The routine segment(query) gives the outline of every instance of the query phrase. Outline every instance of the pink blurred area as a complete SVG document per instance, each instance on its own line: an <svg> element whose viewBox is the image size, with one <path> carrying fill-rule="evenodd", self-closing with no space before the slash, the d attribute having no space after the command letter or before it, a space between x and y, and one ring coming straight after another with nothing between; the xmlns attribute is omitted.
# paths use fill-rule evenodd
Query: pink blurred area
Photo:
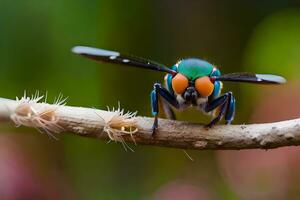
<svg viewBox="0 0 300 200"><path fill-rule="evenodd" d="M291 119L300 117L300 108L299 104L300 100L300 81L289 81L287 84L273 87L265 86L261 92L260 97L256 103L255 109L250 120L251 122L256 123L272 122Z"/></svg>
<svg viewBox="0 0 300 200"><path fill-rule="evenodd" d="M0 161L1 159L0 168L0 199L10 200L19 199L64 199L68 196L70 196L70 191L67 183L59 167L55 166L55 159L51 159L52 156L47 155L43 156L43 150L39 151L38 147L44 144L34 144L36 141L31 137L23 136L20 134L8 134L0 133ZM41 160L36 160L37 156L40 156Z"/></svg>
<svg viewBox="0 0 300 200"><path fill-rule="evenodd" d="M161 187L154 195L153 199L158 200L183 200L181 199L188 200L207 200L211 199L207 191L200 187L192 184L191 183L177 180L166 184Z"/></svg>
<svg viewBox="0 0 300 200"><path fill-rule="evenodd" d="M242 199L289 199L300 195L299 187L300 179L299 171L300 165L300 149L296 147L286 147L284 148L272 149L267 151L265 150L252 150L230 151L221 151L217 152L217 159L219 163L220 172L231 187ZM299 105L300 99L300 82L290 82L281 88L275 87L268 87L264 88L258 101L250 121L256 123L271 122L290 119L300 117L300 109Z"/></svg>

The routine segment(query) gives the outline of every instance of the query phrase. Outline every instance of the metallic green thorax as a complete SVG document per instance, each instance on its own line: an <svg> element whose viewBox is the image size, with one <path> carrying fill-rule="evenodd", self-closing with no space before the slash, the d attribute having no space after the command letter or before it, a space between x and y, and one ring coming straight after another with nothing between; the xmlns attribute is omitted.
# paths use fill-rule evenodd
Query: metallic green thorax
<svg viewBox="0 0 300 200"><path fill-rule="evenodd" d="M215 67L211 64L203 60L192 58L188 59L185 59L177 63L177 71L182 74L186 76L188 79L193 80L197 79L197 78L205 76L209 76L212 72L214 68Z"/></svg>

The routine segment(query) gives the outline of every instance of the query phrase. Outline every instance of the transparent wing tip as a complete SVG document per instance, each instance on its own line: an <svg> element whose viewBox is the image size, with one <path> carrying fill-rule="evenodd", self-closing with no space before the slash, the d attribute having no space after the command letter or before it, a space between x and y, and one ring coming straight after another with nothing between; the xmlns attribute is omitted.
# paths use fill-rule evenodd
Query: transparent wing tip
<svg viewBox="0 0 300 200"><path fill-rule="evenodd" d="M287 82L287 81L284 77L276 75L266 74L256 74L256 76L257 78L262 80L276 83L283 84Z"/></svg>
<svg viewBox="0 0 300 200"><path fill-rule="evenodd" d="M119 52L104 50L105 49L100 49L91 47L83 46L76 46L71 49L71 50L73 53L82 55L82 54L86 55L101 56L119 56L120 54Z"/></svg>
<svg viewBox="0 0 300 200"><path fill-rule="evenodd" d="M72 48L71 51L76 54L83 54L81 53L86 52L86 49L90 47L78 46L76 46Z"/></svg>

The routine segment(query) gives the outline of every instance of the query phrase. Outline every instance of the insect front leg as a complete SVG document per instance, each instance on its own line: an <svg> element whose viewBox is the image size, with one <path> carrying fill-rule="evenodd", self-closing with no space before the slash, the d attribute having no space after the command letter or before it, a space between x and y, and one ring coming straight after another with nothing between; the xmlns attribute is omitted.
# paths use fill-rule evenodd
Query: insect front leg
<svg viewBox="0 0 300 200"><path fill-rule="evenodd" d="M176 120L176 116L172 108L168 102L160 96L159 97L159 101L161 104L165 115L167 119Z"/></svg>
<svg viewBox="0 0 300 200"><path fill-rule="evenodd" d="M179 107L179 103L174 95L171 94L168 90L161 86L161 84L157 83L155 83L153 87L154 87L151 93L151 100L152 114L154 117L154 123L152 129L152 130L154 134L158 126L158 115L159 111L158 100L158 95L160 95L163 99L164 100L173 106L178 109Z"/></svg>
<svg viewBox="0 0 300 200"><path fill-rule="evenodd" d="M217 117L210 122L207 126L207 127L211 127L220 121L225 114L225 118L226 124L230 124L234 117L235 107L235 99L232 94L232 92L229 92L207 103L204 108L205 112L210 112L220 106L220 112L219 112Z"/></svg>

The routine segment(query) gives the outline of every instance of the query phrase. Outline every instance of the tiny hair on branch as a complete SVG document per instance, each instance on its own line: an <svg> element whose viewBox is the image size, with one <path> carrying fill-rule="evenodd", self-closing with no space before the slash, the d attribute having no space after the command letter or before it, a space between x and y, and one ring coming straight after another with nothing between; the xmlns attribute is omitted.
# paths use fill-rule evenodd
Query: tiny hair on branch
<svg viewBox="0 0 300 200"><path fill-rule="evenodd" d="M104 140L108 141L110 140L122 143L125 149L130 149L126 142L132 142L138 145L147 145L167 147L182 149L213 150L217 150L226 149L230 150L249 149L268 149L286 146L293 146L300 145L300 119L289 120L271 123L254 124L246 125L218 125L208 129L200 124L188 122L163 119L159 119L159 127L153 136L152 131L153 118L136 116L136 112L126 112L118 106L118 108L109 110L102 110L89 108L66 106L65 101L61 95L52 105L46 102L42 102L43 97L38 94L29 98L25 94L22 98L14 100L0 98L0 122L10 121L17 126L25 126L34 128L55 138L64 133Z"/></svg>

